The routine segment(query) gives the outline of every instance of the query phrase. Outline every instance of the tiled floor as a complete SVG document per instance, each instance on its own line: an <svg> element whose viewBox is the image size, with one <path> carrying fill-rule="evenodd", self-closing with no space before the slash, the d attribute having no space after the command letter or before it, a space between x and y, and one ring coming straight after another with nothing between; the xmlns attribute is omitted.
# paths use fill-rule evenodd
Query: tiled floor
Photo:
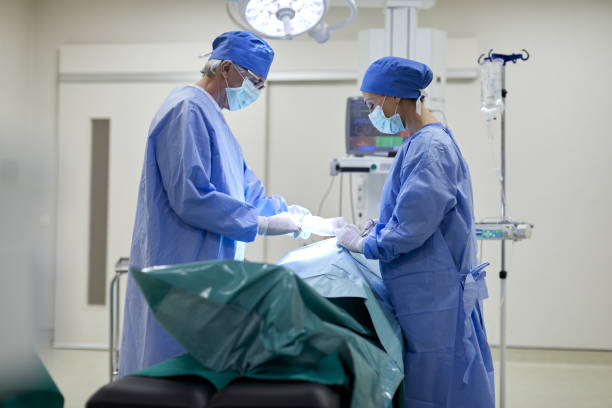
<svg viewBox="0 0 612 408"><path fill-rule="evenodd" d="M591 352L569 351L535 350L515 350L508 351L507 364L506 407L511 408L535 407L542 408L605 408L612 407L612 352ZM499 393L499 363L497 350L494 350L496 377L496 393Z"/></svg>
<svg viewBox="0 0 612 408"><path fill-rule="evenodd" d="M612 408L612 352L591 352L511 349L508 353L507 374L507 408L513 408ZM88 398L100 387L108 381L108 353L104 351L64 350L43 348L38 353L66 399L65 407L83 407ZM499 354L494 349L494 358ZM500 388L497 382L496 391Z"/></svg>
<svg viewBox="0 0 612 408"><path fill-rule="evenodd" d="M38 354L64 397L65 402L64 407L70 408L83 407L90 396L98 389L109 381L109 351L72 350L40 348Z"/></svg>

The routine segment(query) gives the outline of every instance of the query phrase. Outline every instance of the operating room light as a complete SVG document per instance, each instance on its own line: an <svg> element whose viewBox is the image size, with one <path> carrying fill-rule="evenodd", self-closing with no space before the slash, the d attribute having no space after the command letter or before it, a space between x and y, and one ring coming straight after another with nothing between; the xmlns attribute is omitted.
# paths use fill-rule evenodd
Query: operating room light
<svg viewBox="0 0 612 408"><path fill-rule="evenodd" d="M280 38L288 38L302 34L308 31L321 21L326 11L327 5L324 0L249 0L242 11L246 22L258 32L269 37Z"/></svg>
<svg viewBox="0 0 612 408"><path fill-rule="evenodd" d="M348 25L353 20L357 13L357 8L354 0L345 0L350 9L350 17L344 22L330 26L325 22L324 18L329 6L329 0L227 0L226 6L229 17L238 25L248 30L256 33L264 37L276 39L291 39L296 36L307 33L319 43L325 43L330 37L330 32ZM239 21L233 14L230 8L231 3L236 4L245 24Z"/></svg>

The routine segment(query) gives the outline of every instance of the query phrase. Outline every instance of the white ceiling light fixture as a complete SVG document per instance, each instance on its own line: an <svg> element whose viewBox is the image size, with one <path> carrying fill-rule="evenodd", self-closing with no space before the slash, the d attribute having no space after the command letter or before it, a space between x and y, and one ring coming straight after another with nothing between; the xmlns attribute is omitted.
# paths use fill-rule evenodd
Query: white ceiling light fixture
<svg viewBox="0 0 612 408"><path fill-rule="evenodd" d="M341 23L330 26L323 20L329 6L329 0L227 0L226 7L228 15L234 23L248 30L253 31L264 37L276 39L291 39L296 36L306 33L318 42L323 43L329 39L331 31L345 27L353 21L357 13L357 8L354 0L345 0L351 9L351 14L347 20ZM230 7L230 3L236 4L243 20L248 27L236 19Z"/></svg>

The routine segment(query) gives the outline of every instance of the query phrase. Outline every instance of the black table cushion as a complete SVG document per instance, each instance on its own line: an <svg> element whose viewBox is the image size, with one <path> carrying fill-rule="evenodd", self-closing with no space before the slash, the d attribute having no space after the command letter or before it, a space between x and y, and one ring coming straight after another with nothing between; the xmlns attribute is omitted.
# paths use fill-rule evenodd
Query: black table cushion
<svg viewBox="0 0 612 408"><path fill-rule="evenodd" d="M232 383L224 389L217 392L211 384L198 377L152 378L148 377L128 376L122 379L104 386L93 395L86 404L86 408L139 408L143 407L160 408L174 407L181 408L265 408L285 407L300 408L341 408L350 406L350 393L342 387L331 387L316 383L296 381L281 381L242 379Z"/></svg>
<svg viewBox="0 0 612 408"><path fill-rule="evenodd" d="M244 379L234 382L224 389L217 392L211 399L208 408L261 408L266 407L270 408L281 407L304 408L335 408L348 407L350 403L350 394L341 387L331 387L317 383L293 381L249 380Z"/></svg>
<svg viewBox="0 0 612 408"><path fill-rule="evenodd" d="M147 377L127 376L98 390L88 401L86 405L87 408L135 408L140 407L163 408L172 407L183 408L200 408L208 406L208 402L215 391L214 387L208 382L198 377L153 378Z"/></svg>

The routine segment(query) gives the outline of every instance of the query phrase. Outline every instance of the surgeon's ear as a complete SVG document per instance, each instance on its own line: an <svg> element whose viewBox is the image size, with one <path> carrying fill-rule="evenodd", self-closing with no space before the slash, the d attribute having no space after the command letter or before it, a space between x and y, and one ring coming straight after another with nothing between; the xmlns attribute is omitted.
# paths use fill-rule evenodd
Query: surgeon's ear
<svg viewBox="0 0 612 408"><path fill-rule="evenodd" d="M220 71L223 77L227 79L229 75L229 71L230 71L232 65L232 61L230 60L225 60L221 62L221 67Z"/></svg>

